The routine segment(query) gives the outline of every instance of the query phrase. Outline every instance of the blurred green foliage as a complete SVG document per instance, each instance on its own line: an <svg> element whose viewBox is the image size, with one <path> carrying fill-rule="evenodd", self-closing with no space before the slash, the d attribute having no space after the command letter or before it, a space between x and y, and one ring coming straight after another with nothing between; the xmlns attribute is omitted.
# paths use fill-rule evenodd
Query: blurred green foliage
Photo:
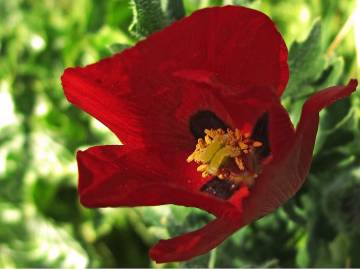
<svg viewBox="0 0 360 270"><path fill-rule="evenodd" d="M276 23L290 48L291 79L283 101L293 120L297 121L302 103L309 94L333 84L344 83L351 77L356 77L356 46L351 28L340 37L340 42L333 43L355 8L355 1L305 0L283 1L217 0L197 1L185 0L182 6L181 1L69 0L14 0L0 2L0 267L60 267L71 268L94 267L164 267L150 262L146 252L158 239L171 237L204 225L212 217L199 210L173 206L130 209L86 209L79 205L76 188L77 171L74 153L79 148L85 148L91 145L118 143L114 136L100 123L69 104L64 98L60 83L60 77L65 67L89 64L135 44L137 40L200 8L217 5L232 4L244 5L266 12ZM297 196L276 212L242 229L216 249L208 254L184 263L172 263L164 266L173 267L328 267L360 266L360 139L360 97L358 92L349 99L337 103L322 113L313 165L308 180Z"/></svg>

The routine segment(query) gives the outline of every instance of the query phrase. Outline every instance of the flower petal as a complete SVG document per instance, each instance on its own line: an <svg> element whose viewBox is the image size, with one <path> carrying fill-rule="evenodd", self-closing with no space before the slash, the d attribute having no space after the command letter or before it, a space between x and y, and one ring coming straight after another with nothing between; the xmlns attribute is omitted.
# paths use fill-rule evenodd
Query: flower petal
<svg viewBox="0 0 360 270"><path fill-rule="evenodd" d="M357 82L353 80L346 87L341 86L329 88L314 95L304 104L302 116L294 138L294 134L291 123L285 110L281 105L273 105L270 110L270 115L272 115L272 121L270 118L270 130L272 131L275 142L276 153L273 162L268 165L254 186L249 197L244 202L244 209L242 214L238 216L234 216L232 222L220 219L217 219L208 224L202 229L179 236L169 240L162 240L150 250L150 257L159 263L166 262L187 260L206 253L218 245L231 234L243 226L257 219L274 210L288 200L301 186L305 180L311 163L312 155L319 118L318 114L321 109L329 105L339 99L348 96L356 89ZM285 156L284 150L291 148ZM285 140L289 137L289 141Z"/></svg>
<svg viewBox="0 0 360 270"><path fill-rule="evenodd" d="M266 88L254 88L244 93L244 97L241 99L232 99L222 100L231 118L230 122L232 126L240 129L246 132L252 132L253 129L257 121L262 117L264 113L268 113L268 133L271 152L274 157L280 155L284 152L287 152L290 146L294 143L295 131L287 112L281 105L280 98Z"/></svg>
<svg viewBox="0 0 360 270"><path fill-rule="evenodd" d="M119 88L111 88L106 84L99 82L97 76L102 76L103 71L99 71L103 65L116 69L118 55L117 56L83 68L67 69L62 78L63 86L67 97L70 102L88 112L109 127L120 139L125 144L140 147L146 146L159 147L178 147L184 149L191 153L195 144L194 138L190 130L189 121L191 116L202 110L208 110L213 112L226 122L230 118L224 106L208 88L186 81L178 82L173 84L174 91L170 92L165 89L168 85L160 83L147 94L134 91L130 94L121 92L126 89Z"/></svg>
<svg viewBox="0 0 360 270"><path fill-rule="evenodd" d="M297 192L305 181L310 168L319 119L319 111L325 107L342 98L349 96L356 88L357 84L357 80L351 80L347 86L337 86L326 89L315 94L308 99L303 107L301 118L297 128L293 145L288 150L286 154L275 156L272 162L265 167L261 175L257 180L256 184L251 191L251 195L244 202L244 209L243 216L246 224L251 222L273 211L284 203Z"/></svg>
<svg viewBox="0 0 360 270"><path fill-rule="evenodd" d="M295 130L291 121L288 113L285 109L281 104L280 101L273 103L269 109L269 136L271 152L274 159L280 159L282 155L285 155L294 144L295 138Z"/></svg>
<svg viewBox="0 0 360 270"><path fill-rule="evenodd" d="M167 240L160 240L150 251L150 257L158 263L188 260L192 258L206 253L221 243L231 234L238 229L239 225L233 222L229 222L223 219L215 219L199 230L184 234L180 236Z"/></svg>
<svg viewBox="0 0 360 270"><path fill-rule="evenodd" d="M284 42L270 19L265 15L257 11L241 7L228 6L204 9L196 12L191 16L177 22L121 53L84 68L67 68L62 77L63 89L68 100L97 118L112 130L124 144L146 145L150 142L186 145L189 139L188 126L180 125L174 119L175 110L189 99L183 89L188 86L187 81L198 84L215 86L217 94L224 97L234 94L241 98L240 93L249 89L266 86L268 90L280 95L284 88L288 79L287 52ZM216 92L206 87L202 87L205 92Z"/></svg>
<svg viewBox="0 0 360 270"><path fill-rule="evenodd" d="M181 91L171 95L167 94L163 86L157 87L156 91L150 86L146 87L150 92L144 90L140 93L132 89L128 84L128 78L123 70L120 54L113 57L103 60L96 64L88 66L84 68L72 68L66 69L62 78L62 82L65 94L69 101L87 112L99 120L112 130L119 138L123 143L135 146L141 146L149 144L150 142L159 143L158 142L181 145L186 145L191 136L188 131L188 127L178 125L174 118L175 110L181 103L183 99ZM108 75L109 69L111 75L114 71L118 71L118 76L114 78Z"/></svg>
<svg viewBox="0 0 360 270"><path fill-rule="evenodd" d="M285 87L288 80L287 50L284 41L271 20L264 14L255 10L237 6L207 8L194 12L191 16L177 22L161 31L154 34L145 41L138 44L138 48L141 52L144 58L143 70L165 74L172 72L178 76L204 83L213 84L219 81L228 86L236 86L240 89L248 89L261 86L266 86L275 93L280 96Z"/></svg>
<svg viewBox="0 0 360 270"><path fill-rule="evenodd" d="M242 199L248 195L246 190L239 190L228 202L199 191L203 180L194 167L190 167L179 153L171 153L164 151L162 156L155 155L148 149L136 149L125 146L96 146L84 151L79 151L77 155L79 172L79 193L81 203L87 207L104 207L137 206L168 204L174 204L199 208L226 219L230 219L240 214L242 210L241 205ZM181 168L177 162L180 157L185 166Z"/></svg>

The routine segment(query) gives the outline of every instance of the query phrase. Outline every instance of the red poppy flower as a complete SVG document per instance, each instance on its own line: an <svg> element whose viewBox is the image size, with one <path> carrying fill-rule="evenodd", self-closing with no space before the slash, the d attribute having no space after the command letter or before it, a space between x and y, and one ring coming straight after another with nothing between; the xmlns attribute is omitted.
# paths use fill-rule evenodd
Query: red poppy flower
<svg viewBox="0 0 360 270"><path fill-rule="evenodd" d="M350 95L358 84L354 79L346 86L332 87L319 92L308 99L304 105L299 125L294 129L287 113L279 102L288 80L287 49L281 36L270 19L260 12L242 7L227 6L203 9L140 42L132 48L89 66L66 69L62 78L65 94L69 101L98 119L113 131L124 145L98 146L77 153L80 202L87 207L125 207L173 204L200 208L213 214L217 218L201 229L167 240L162 240L150 250L150 256L158 262L186 260L208 252L241 227L273 211L295 194L304 182L309 170L319 119L319 111L339 99Z"/></svg>

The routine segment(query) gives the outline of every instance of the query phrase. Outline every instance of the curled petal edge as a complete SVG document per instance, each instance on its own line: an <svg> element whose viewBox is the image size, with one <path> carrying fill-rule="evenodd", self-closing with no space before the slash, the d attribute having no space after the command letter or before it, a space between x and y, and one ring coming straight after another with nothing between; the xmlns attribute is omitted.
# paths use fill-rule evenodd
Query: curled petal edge
<svg viewBox="0 0 360 270"><path fill-rule="evenodd" d="M168 240L160 240L150 251L150 257L158 263L187 260L206 253L220 244L229 236L240 228L273 211L284 203L297 192L305 180L309 170L312 158L312 154L319 121L319 111L325 107L342 98L349 96L357 88L357 80L351 80L347 86L337 86L328 88L315 94L307 100L303 107L301 118L297 128L294 143L287 155L280 155L278 159L272 162L262 176L249 197L244 201L244 211L241 216L237 217L230 223L229 220L217 219L209 223L201 229L178 236Z"/></svg>
<svg viewBox="0 0 360 270"><path fill-rule="evenodd" d="M338 100L346 97L356 90L357 84L357 80L352 80L345 86L336 86L325 89L314 94L304 103L300 120L296 130L294 141L288 152L278 156L265 168L254 187L251 191L251 195L244 201L244 210L243 215L246 224L251 222L273 211L283 204L294 195L298 191L305 181L311 165L312 157L319 121L319 112L326 107Z"/></svg>
<svg viewBox="0 0 360 270"><path fill-rule="evenodd" d="M214 248L226 239L230 235L238 229L238 224L234 225L234 224L223 219L215 219L200 229L168 240L160 240L156 245L152 247L149 253L151 258L158 263L177 261L184 261L203 254Z"/></svg>
<svg viewBox="0 0 360 270"><path fill-rule="evenodd" d="M241 189L232 197L230 201L225 201L200 192L201 191L187 190L184 183L177 181L175 173L169 173L166 166L162 161L151 155L151 151L140 149L131 149L126 146L114 145L96 146L77 153L79 176L78 190L81 204L88 208L99 207L121 207L152 206L166 204L174 204L184 206L200 208L220 218L227 220L240 215L242 210L241 205L243 200L248 194L248 189Z"/></svg>

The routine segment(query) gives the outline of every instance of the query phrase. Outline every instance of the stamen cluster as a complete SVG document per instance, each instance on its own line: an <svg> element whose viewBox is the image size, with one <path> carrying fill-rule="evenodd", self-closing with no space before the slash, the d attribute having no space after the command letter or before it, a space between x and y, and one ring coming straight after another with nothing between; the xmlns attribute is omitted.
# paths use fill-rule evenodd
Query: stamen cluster
<svg viewBox="0 0 360 270"><path fill-rule="evenodd" d="M252 185L253 181L258 175L259 169L257 165L257 159L255 153L255 149L262 146L261 142L251 139L250 133L241 133L239 129L232 130L228 128L226 132L222 129L205 129L205 137L198 140L195 150L187 159L187 163L194 161L199 164L197 171L202 172L202 176L206 177L210 175L216 176L220 179L227 179L237 183L241 182L247 185Z"/></svg>

